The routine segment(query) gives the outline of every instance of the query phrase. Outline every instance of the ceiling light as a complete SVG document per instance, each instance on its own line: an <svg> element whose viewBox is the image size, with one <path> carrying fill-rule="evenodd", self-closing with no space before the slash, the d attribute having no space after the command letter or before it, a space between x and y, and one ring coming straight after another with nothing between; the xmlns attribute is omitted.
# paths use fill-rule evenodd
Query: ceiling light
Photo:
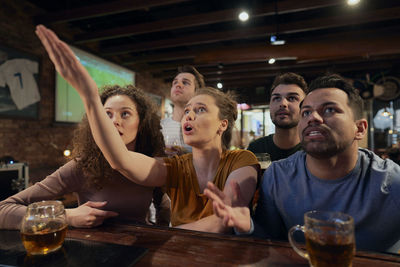
<svg viewBox="0 0 400 267"><path fill-rule="evenodd" d="M223 88L223 84L219 82L218 84L217 82L217 87L218 89L222 89Z"/></svg>
<svg viewBox="0 0 400 267"><path fill-rule="evenodd" d="M283 45L287 42L285 40L281 39L278 38L277 35L271 35L270 40L271 45Z"/></svg>
<svg viewBox="0 0 400 267"><path fill-rule="evenodd" d="M269 64L274 64L276 60L274 59L276 58L270 58L268 61Z"/></svg>
<svg viewBox="0 0 400 267"><path fill-rule="evenodd" d="M239 15L238 18L242 21L247 21L249 19L249 15L246 11L242 11Z"/></svg>
<svg viewBox="0 0 400 267"><path fill-rule="evenodd" d="M360 3L360 0L347 0L347 4L351 6L352 6L356 5Z"/></svg>
<svg viewBox="0 0 400 267"><path fill-rule="evenodd" d="M63 153L65 157L69 157L71 155L71 151L68 149L66 149L66 151L65 149Z"/></svg>

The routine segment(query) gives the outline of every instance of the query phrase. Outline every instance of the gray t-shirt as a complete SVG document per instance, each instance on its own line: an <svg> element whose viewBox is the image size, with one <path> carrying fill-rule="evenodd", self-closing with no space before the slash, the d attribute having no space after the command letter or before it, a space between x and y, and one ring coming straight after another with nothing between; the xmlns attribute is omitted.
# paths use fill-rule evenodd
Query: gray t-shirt
<svg viewBox="0 0 400 267"><path fill-rule="evenodd" d="M273 162L264 174L260 190L260 196L254 218L255 235L263 238L286 239L288 230L293 226L299 224L304 224L304 213L311 210L339 211L349 214L354 218L356 242L357 249L365 250L386 251L400 239L400 166L389 160L383 160L372 152L365 149L359 149L357 165L347 176L334 180L325 180L314 176L307 170L305 162L306 152L300 151L284 160Z"/></svg>

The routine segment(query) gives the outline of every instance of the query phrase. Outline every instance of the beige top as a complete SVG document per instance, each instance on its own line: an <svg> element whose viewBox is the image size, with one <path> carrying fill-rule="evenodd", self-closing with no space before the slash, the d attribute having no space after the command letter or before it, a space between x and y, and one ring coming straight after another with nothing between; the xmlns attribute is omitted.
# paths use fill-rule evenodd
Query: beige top
<svg viewBox="0 0 400 267"><path fill-rule="evenodd" d="M80 170L76 169L76 162L72 160L47 177L43 180L16 194L0 202L0 228L5 229L19 229L21 220L26 210L26 206L34 202L43 200L56 199L66 194L75 192L77 196L79 205L89 201L108 201L107 205L101 209L118 212L119 216L113 219L118 220L137 222L145 222L145 217L151 203L153 188L141 186L134 183L116 172L115 176L99 190L93 187L85 186L86 179Z"/></svg>

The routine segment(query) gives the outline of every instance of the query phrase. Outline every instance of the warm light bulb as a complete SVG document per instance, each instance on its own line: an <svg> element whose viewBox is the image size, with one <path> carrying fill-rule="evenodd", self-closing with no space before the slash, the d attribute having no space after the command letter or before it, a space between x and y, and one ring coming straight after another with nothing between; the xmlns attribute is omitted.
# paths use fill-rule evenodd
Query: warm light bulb
<svg viewBox="0 0 400 267"><path fill-rule="evenodd" d="M356 5L360 3L360 0L347 0L347 4L351 6L352 6Z"/></svg>
<svg viewBox="0 0 400 267"><path fill-rule="evenodd" d="M222 89L223 88L223 84L219 82L218 84L217 82L217 87L218 89Z"/></svg>
<svg viewBox="0 0 400 267"><path fill-rule="evenodd" d="M274 64L276 60L274 58L270 58L268 61L269 64Z"/></svg>
<svg viewBox="0 0 400 267"><path fill-rule="evenodd" d="M71 155L71 151L68 149L66 149L66 151L65 149L63 153L65 157L67 157Z"/></svg>
<svg viewBox="0 0 400 267"><path fill-rule="evenodd" d="M246 11L242 11L239 15L238 18L242 21L247 21L249 19L249 15Z"/></svg>

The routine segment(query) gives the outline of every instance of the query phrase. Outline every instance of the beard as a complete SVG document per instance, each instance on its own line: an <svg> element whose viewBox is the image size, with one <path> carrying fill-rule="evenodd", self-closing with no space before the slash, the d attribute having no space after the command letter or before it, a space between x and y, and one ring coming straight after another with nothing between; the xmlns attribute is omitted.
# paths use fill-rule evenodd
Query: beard
<svg viewBox="0 0 400 267"><path fill-rule="evenodd" d="M285 122L277 120L274 116L274 118L272 118L272 121L275 126L275 127L283 129L290 129L296 127L297 127L299 121L293 121Z"/></svg>
<svg viewBox="0 0 400 267"><path fill-rule="evenodd" d="M353 142L351 140L351 142L343 140L336 140L331 136L330 135L327 139L322 142L320 141L305 141L303 136L301 142L301 144L304 151L309 155L315 158L323 159L324 158L329 158L336 155L340 154L351 146Z"/></svg>

